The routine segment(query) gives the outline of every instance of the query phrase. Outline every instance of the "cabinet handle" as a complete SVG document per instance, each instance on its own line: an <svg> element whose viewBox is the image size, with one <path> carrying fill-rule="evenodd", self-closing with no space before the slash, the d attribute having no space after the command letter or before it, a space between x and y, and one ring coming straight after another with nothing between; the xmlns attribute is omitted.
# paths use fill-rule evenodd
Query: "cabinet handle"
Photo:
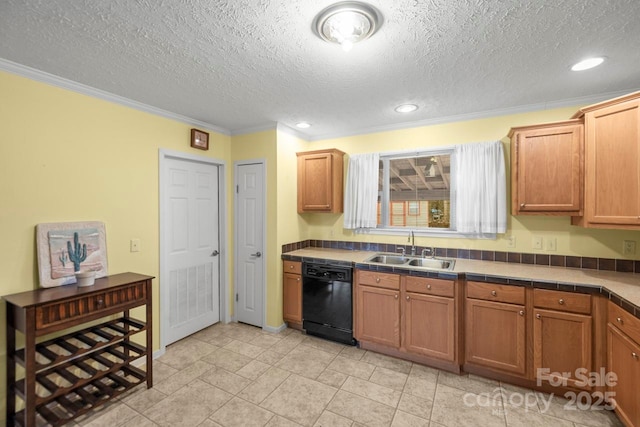
<svg viewBox="0 0 640 427"><path fill-rule="evenodd" d="M432 287L431 284L428 284L427 287L428 290L431 290Z"/></svg>
<svg viewBox="0 0 640 427"><path fill-rule="evenodd" d="M98 299L97 302L98 307L101 307L102 306L104 302L103 299Z"/></svg>
<svg viewBox="0 0 640 427"><path fill-rule="evenodd" d="M524 316L524 311L522 310L520 310L518 314L521 316Z"/></svg>
<svg viewBox="0 0 640 427"><path fill-rule="evenodd" d="M290 269L294 269L294 266L292 265L290 265Z"/></svg>
<svg viewBox="0 0 640 427"><path fill-rule="evenodd" d="M638 354L634 352L632 352L632 357L637 360L638 358Z"/></svg>
<svg viewBox="0 0 640 427"><path fill-rule="evenodd" d="M498 293L494 290L492 290L491 293L491 295L495 297L497 294Z"/></svg>
<svg viewBox="0 0 640 427"><path fill-rule="evenodd" d="M398 299L398 294L395 294L394 297L396 299Z"/></svg>
<svg viewBox="0 0 640 427"><path fill-rule="evenodd" d="M297 280L299 283L301 279L299 278L297 278Z"/></svg>
<svg viewBox="0 0 640 427"><path fill-rule="evenodd" d="M622 318L621 317L617 317L616 320L618 323L622 324L623 322Z"/></svg>
<svg viewBox="0 0 640 427"><path fill-rule="evenodd" d="M408 301L410 300L410 296L407 295L406 298L407 302Z"/></svg>
<svg viewBox="0 0 640 427"><path fill-rule="evenodd" d="M523 208L525 207L525 203L521 203L520 207Z"/></svg>
<svg viewBox="0 0 640 427"><path fill-rule="evenodd" d="M380 278L378 276L376 279L376 283L379 283L380 282Z"/></svg>
<svg viewBox="0 0 640 427"><path fill-rule="evenodd" d="M564 301L561 297L561 300L560 298L558 302L560 305L564 305Z"/></svg>
<svg viewBox="0 0 640 427"><path fill-rule="evenodd" d="M537 320L538 319L542 318L541 317L541 316L538 312L536 315Z"/></svg>

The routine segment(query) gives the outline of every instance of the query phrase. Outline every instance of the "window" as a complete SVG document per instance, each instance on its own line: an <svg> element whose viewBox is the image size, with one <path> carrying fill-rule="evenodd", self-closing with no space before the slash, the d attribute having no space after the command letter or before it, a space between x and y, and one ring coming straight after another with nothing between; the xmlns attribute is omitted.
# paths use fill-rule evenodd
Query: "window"
<svg viewBox="0 0 640 427"><path fill-rule="evenodd" d="M439 150L407 154L380 155L378 205L378 229L390 229L405 228L413 230L451 230L451 225L453 221L451 197L451 158L452 150Z"/></svg>

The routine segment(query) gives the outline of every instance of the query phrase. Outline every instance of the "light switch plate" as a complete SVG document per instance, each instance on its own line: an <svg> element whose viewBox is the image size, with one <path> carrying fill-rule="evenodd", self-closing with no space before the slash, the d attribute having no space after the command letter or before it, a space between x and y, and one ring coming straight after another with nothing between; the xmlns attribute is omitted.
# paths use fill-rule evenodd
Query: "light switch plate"
<svg viewBox="0 0 640 427"><path fill-rule="evenodd" d="M136 239L131 239L130 242L130 252L139 252L140 250L140 239Z"/></svg>
<svg viewBox="0 0 640 427"><path fill-rule="evenodd" d="M534 236L532 241L532 245L533 249L543 250L543 238L540 236Z"/></svg>
<svg viewBox="0 0 640 427"><path fill-rule="evenodd" d="M636 251L636 241L630 240L624 240L623 243L623 255L635 255Z"/></svg>
<svg viewBox="0 0 640 427"><path fill-rule="evenodd" d="M554 237L548 237L546 240L546 247L547 251L555 252L557 249L557 239Z"/></svg>
<svg viewBox="0 0 640 427"><path fill-rule="evenodd" d="M516 246L516 237L512 235L506 238L507 242L506 247L509 248L515 248Z"/></svg>

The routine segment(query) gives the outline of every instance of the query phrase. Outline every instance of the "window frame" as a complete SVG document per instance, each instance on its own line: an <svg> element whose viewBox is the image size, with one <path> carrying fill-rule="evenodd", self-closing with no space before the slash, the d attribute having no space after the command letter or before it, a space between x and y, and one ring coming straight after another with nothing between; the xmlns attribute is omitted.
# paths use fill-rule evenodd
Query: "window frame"
<svg viewBox="0 0 640 427"><path fill-rule="evenodd" d="M390 214L389 210L390 202L390 161L396 159L436 156L441 155L449 155L451 160L449 178L450 184L449 193L450 213L450 228L420 227L402 227L386 225L380 225L375 228L360 230L359 232L365 234L390 235L403 235L412 231L419 236L447 237L462 238L469 237L455 231L455 190L454 155L454 146L448 146L446 147L427 147L416 150L403 151L397 152L387 152L379 153L381 162L383 163L383 176L382 191L379 192L380 202L380 211L381 219L384 223L385 217L389 222Z"/></svg>

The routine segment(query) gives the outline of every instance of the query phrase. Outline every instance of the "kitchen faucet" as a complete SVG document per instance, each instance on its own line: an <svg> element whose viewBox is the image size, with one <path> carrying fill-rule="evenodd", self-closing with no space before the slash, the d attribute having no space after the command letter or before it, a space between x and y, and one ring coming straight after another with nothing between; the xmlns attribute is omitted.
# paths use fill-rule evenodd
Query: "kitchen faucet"
<svg viewBox="0 0 640 427"><path fill-rule="evenodd" d="M412 242L411 243L411 255L414 256L416 255L416 252L414 231L410 231L410 233L408 241Z"/></svg>
<svg viewBox="0 0 640 427"><path fill-rule="evenodd" d="M425 258L426 258L426 253L429 252L431 256L431 258L434 258L435 256L435 247L430 247L432 248L423 248L422 251L422 257Z"/></svg>

